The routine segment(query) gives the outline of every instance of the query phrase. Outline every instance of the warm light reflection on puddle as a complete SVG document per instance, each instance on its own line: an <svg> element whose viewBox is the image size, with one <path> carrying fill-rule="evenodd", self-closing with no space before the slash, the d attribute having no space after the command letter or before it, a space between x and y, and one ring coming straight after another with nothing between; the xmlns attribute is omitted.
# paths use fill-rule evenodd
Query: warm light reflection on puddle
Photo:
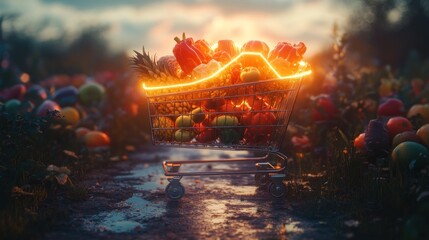
<svg viewBox="0 0 429 240"><path fill-rule="evenodd" d="M241 215L245 215L248 217L253 217L257 218L257 207L253 203L244 201L236 200L230 200L232 199L224 200L208 199L203 201L203 204L206 208L205 214L204 216L205 220L213 224L228 224L228 220L233 219Z"/></svg>

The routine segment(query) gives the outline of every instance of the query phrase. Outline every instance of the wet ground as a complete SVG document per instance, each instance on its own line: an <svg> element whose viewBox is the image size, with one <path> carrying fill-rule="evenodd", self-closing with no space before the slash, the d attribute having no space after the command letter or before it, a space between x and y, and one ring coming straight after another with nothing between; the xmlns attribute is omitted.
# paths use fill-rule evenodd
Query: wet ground
<svg viewBox="0 0 429 240"><path fill-rule="evenodd" d="M198 177L184 177L181 181L185 188L186 195L178 201L171 201L165 195L164 190L168 182L163 173L161 161L171 159L209 159L251 156L246 152L231 152L207 150L184 149L150 148L133 155L130 160L118 163L113 166L91 172L82 183L88 188L89 199L86 201L67 204L69 215L66 219L53 227L52 231L46 234L44 239L201 239L335 239L344 238L345 234L338 234L328 219L311 219L297 213L304 208L303 204L291 202L287 197L280 200L274 200L265 189L256 187L253 176L248 175ZM240 169L255 166L239 164L214 164L210 165L195 165L183 170L196 171L211 169Z"/></svg>

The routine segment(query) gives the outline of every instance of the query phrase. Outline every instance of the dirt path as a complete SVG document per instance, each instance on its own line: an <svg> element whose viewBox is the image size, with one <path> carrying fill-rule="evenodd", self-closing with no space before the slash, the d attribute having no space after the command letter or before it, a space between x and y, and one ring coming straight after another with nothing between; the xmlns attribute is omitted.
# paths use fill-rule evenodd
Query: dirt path
<svg viewBox="0 0 429 240"><path fill-rule="evenodd" d="M155 149L151 148L134 155L130 161L121 162L112 167L93 171L83 183L88 187L89 201L68 204L70 215L65 221L58 224L50 232L45 235L44 239L202 239L343 239L345 234L338 235L333 226L326 220L309 219L296 214L303 205L285 200L274 201L265 189L256 188L252 175L206 177L190 177L181 179L187 193L179 202L170 201L165 197L164 189L168 182L162 173L161 160L170 159L172 155L176 159L197 159L241 157L249 156L247 152L232 152L200 150ZM213 167L236 169L243 166L231 165L217 165ZM208 166L194 166L191 170L201 170Z"/></svg>

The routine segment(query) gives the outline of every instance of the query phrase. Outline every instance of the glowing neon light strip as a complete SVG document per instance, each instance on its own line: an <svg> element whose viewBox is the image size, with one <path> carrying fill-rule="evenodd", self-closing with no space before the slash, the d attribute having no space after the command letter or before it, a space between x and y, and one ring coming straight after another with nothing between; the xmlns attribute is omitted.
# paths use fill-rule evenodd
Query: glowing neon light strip
<svg viewBox="0 0 429 240"><path fill-rule="evenodd" d="M215 77L222 72L227 68L234 63L238 61L239 58L246 55L258 56L268 65L271 70L277 77L278 78L283 80L286 79L291 79L298 78L309 75L313 72L309 70L299 73L293 75L285 76L281 76L269 62L261 53L255 52L242 52L237 56L225 65L219 69L211 75L202 79L187 83L174 84L165 86L157 86L153 87L147 86L144 82L142 87L146 90L157 90L171 88L184 87L200 83L211 79ZM302 66L306 66L307 64L301 61L299 64Z"/></svg>

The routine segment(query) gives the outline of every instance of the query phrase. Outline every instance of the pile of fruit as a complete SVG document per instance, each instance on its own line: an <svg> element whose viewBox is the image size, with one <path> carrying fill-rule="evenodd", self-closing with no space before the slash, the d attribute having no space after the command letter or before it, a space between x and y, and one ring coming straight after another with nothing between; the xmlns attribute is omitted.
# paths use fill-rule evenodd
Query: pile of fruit
<svg viewBox="0 0 429 240"><path fill-rule="evenodd" d="M178 93L167 96L155 97L150 98L153 135L156 142L160 142L200 143L205 144L213 142L224 144L267 145L275 132L275 126L281 126L278 120L286 113L279 108L280 100L285 97L285 92L280 93L268 92L276 89L285 89L291 86L289 82L283 81L281 86L277 83L264 84L264 80L278 78L271 66L282 76L289 75L297 72L306 49L305 43L292 44L287 42L280 42L271 50L265 42L255 40L247 42L240 48L231 40L221 40L217 42L216 47L212 47L204 40L195 41L183 34L182 39L176 37L172 56L164 56L157 60L151 58L145 50L141 53L136 52L134 59L134 65L140 72L145 83L149 86L154 87L176 85L176 88L163 88L147 91L148 96L166 93ZM210 90L212 88L236 85L246 83L241 87ZM211 80L180 87L180 83L189 83L203 79ZM188 95L180 93L192 90L198 90Z"/></svg>
<svg viewBox="0 0 429 240"><path fill-rule="evenodd" d="M110 144L110 137L105 133L101 131L84 127L86 122L89 118L88 110L92 107L97 105L101 102L105 95L105 88L101 85L95 82L82 82L78 88L71 85L49 91L40 85L36 84L31 85L17 84L9 88L6 88L0 91L0 110L10 114L17 114L21 115L28 114L37 117L43 117L49 114L55 114L58 124L62 124L75 131L76 135L89 149L102 148L107 148Z"/></svg>
<svg viewBox="0 0 429 240"><path fill-rule="evenodd" d="M418 172L429 165L429 104L415 104L406 112L402 101L395 98L388 98L378 108L377 114L379 118L370 121L365 132L356 137L354 144L356 148L367 153L369 157L373 159L382 158L388 158L390 155L394 163L405 172ZM412 123L416 123L420 126L415 131Z"/></svg>

